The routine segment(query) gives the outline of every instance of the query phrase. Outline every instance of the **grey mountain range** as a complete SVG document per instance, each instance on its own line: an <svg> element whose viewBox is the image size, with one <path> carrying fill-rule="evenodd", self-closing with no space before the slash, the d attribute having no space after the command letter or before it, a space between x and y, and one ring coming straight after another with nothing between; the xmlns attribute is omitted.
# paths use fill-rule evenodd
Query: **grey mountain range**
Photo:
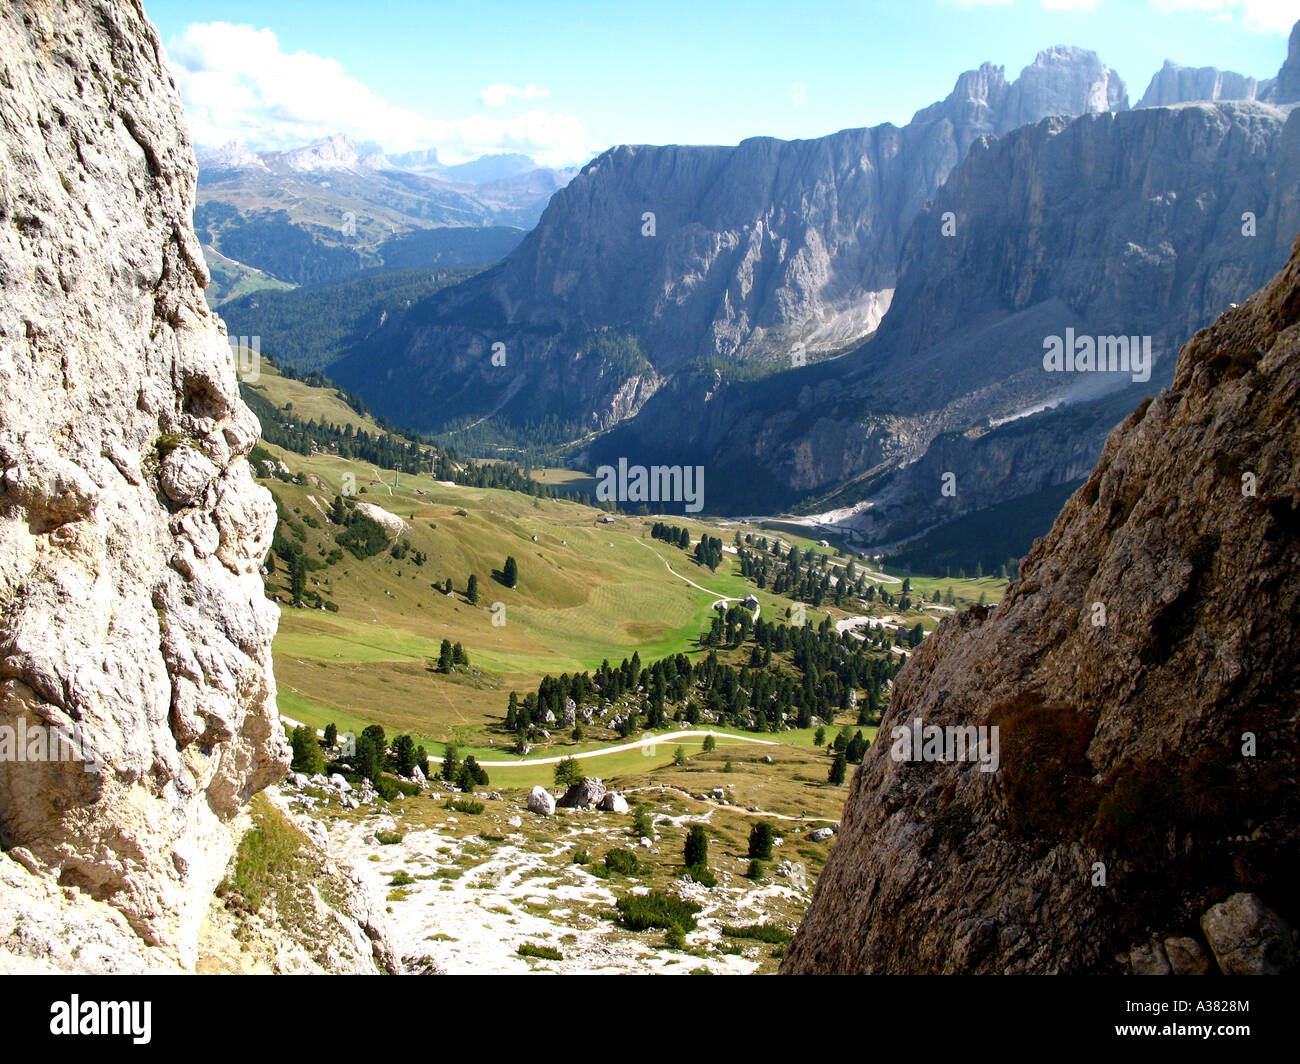
<svg viewBox="0 0 1300 1064"><path fill-rule="evenodd" d="M897 544L965 514L1073 481L1092 467L1106 432L1136 400L1167 382L1177 347L1233 301L1243 299L1279 267L1299 227L1300 129L1287 117L1300 93L1298 36L1278 76L1258 84L1237 75L1164 67L1132 112L1123 81L1091 52L1062 46L1046 50L1013 81L990 63L960 75L952 93L902 126L882 125L799 142L756 137L735 147L621 146L602 154L551 199L539 224L503 262L401 314L329 368L330 375L395 421L428 430L493 426L506 441L535 439L538 425L558 426L587 465L622 456L706 465L706 508L733 513L801 507L866 544ZM1042 364L1045 337L1075 334L1150 337L1154 360L1151 376L1047 373ZM938 494L943 472L957 476L957 495Z"/></svg>

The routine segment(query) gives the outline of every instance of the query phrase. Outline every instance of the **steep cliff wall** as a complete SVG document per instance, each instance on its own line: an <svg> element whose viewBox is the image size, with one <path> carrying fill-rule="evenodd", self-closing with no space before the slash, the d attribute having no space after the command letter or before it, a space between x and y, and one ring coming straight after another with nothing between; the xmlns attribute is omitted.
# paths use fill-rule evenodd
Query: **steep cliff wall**
<svg viewBox="0 0 1300 1064"><path fill-rule="evenodd" d="M998 606L946 620L900 673L879 740L854 776L841 829L810 908L782 963L786 972L887 972L1282 971L1295 966L1295 881L1300 843L1296 693L1300 669L1294 650L1300 632L1300 248L1298 240L1289 263L1268 286L1195 337L1181 353L1172 387L1143 405L1110 435L1097 467L1022 565L1021 576ZM892 728L922 725L998 727L1001 768L989 774L973 762L894 758Z"/></svg>
<svg viewBox="0 0 1300 1064"><path fill-rule="evenodd" d="M178 93L167 71L157 35L135 0L90 0L74 4L16 1L0 14L0 652L0 726L22 736L62 728L83 760L30 760L34 746L0 761L0 967L97 971L194 966L199 925L232 850L227 824L250 796L283 774L288 754L276 713L270 648L278 611L264 596L259 570L276 521L271 495L254 484L245 457L260 429L238 394L234 363L221 324L202 300L207 274L191 225L196 168Z"/></svg>

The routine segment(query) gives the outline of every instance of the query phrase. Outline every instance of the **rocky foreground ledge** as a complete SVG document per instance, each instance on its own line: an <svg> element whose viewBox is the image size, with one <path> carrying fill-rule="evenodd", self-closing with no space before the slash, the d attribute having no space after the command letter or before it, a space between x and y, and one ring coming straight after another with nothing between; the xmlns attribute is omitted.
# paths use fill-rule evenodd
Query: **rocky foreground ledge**
<svg viewBox="0 0 1300 1064"><path fill-rule="evenodd" d="M187 971L197 965L200 926L230 861L248 800L287 769L287 748L276 712L270 648L278 611L264 596L259 570L275 526L274 502L253 480L246 458L260 427L241 399L223 325L202 298L208 275L191 223L197 170L178 92L167 71L158 35L135 0L84 0L71 4L12 0L0 13L0 616L0 730L68 736L75 757L4 758L0 775L0 971Z"/></svg>

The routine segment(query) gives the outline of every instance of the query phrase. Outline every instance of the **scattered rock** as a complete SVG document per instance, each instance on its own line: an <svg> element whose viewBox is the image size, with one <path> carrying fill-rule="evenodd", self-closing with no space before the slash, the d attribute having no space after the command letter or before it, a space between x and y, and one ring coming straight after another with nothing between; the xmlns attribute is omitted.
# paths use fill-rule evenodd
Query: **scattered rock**
<svg viewBox="0 0 1300 1064"><path fill-rule="evenodd" d="M555 813L556 805L554 797L543 787L539 785L533 787L528 796L527 804L530 811L543 816L550 816Z"/></svg>
<svg viewBox="0 0 1300 1064"><path fill-rule="evenodd" d="M1239 893L1210 908L1201 918L1200 924L1221 971L1229 975L1278 974L1289 971L1295 966L1295 943L1292 929L1255 894Z"/></svg>
<svg viewBox="0 0 1300 1064"><path fill-rule="evenodd" d="M598 805L601 810L622 814L626 814L629 810L629 806L627 800L620 794L613 792L606 792L600 799Z"/></svg>
<svg viewBox="0 0 1300 1064"><path fill-rule="evenodd" d="M1164 948L1173 975L1209 975L1210 967L1209 960L1203 945L1191 937L1179 937L1175 936L1164 939Z"/></svg>
<svg viewBox="0 0 1300 1064"><path fill-rule="evenodd" d="M594 809L606 793L605 787L601 779L593 777L584 777L581 782L571 785L557 803L557 807L572 809Z"/></svg>

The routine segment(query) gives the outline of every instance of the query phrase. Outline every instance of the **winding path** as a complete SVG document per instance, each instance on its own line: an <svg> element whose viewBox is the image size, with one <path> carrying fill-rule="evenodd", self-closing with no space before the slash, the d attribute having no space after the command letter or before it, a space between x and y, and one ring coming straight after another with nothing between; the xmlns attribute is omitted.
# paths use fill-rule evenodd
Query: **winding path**
<svg viewBox="0 0 1300 1064"><path fill-rule="evenodd" d="M713 591L698 584L674 570L668 562L659 552L638 537L635 541L644 547L661 560L668 572L691 586L708 594L715 596L718 601L733 602L744 601L740 598L723 595ZM761 604L757 604L752 618L756 622L759 618L761 611Z"/></svg>

